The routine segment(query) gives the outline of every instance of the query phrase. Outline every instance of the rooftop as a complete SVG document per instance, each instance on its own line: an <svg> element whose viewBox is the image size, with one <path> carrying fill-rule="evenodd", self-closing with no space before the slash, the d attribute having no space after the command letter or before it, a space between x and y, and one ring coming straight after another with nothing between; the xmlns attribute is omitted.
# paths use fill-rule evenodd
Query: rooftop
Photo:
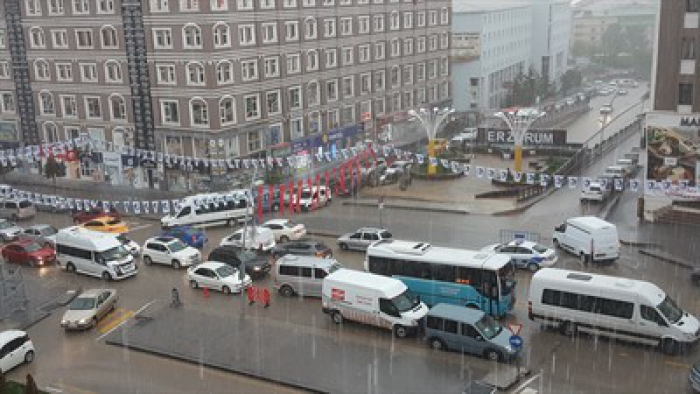
<svg viewBox="0 0 700 394"><path fill-rule="evenodd" d="M484 13L510 9L529 8L530 4L521 2L509 1L497 1L493 2L480 0L454 0L453 5L453 14L462 13Z"/></svg>

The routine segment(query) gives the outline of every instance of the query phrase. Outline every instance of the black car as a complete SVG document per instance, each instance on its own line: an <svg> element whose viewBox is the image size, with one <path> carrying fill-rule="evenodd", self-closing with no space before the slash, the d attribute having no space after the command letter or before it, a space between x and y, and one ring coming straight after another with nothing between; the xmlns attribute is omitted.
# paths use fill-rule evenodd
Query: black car
<svg viewBox="0 0 700 394"><path fill-rule="evenodd" d="M332 257L332 253L331 249L321 242L313 240L299 240L278 244L276 245L272 252L273 258L278 258L287 254L320 257L328 258Z"/></svg>
<svg viewBox="0 0 700 394"><path fill-rule="evenodd" d="M271 266L268 256L259 254L255 252L232 246L221 246L214 249L209 255L208 260L220 262L227 264L235 268L240 266L241 260L245 265L245 272L252 278L261 278L269 273Z"/></svg>

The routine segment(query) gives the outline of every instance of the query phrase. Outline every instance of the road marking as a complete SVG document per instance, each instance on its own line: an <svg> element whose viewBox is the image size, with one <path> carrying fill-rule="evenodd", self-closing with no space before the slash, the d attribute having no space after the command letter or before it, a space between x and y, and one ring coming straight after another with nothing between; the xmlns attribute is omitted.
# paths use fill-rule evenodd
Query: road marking
<svg viewBox="0 0 700 394"><path fill-rule="evenodd" d="M89 390L84 389L71 385L64 383L57 383L53 386L45 386L43 390L55 393L61 393L68 392L72 394L97 394L96 392Z"/></svg>
<svg viewBox="0 0 700 394"><path fill-rule="evenodd" d="M105 319L101 321L98 325L98 330L101 334L111 330L115 326L127 320L133 316L135 312L121 308L118 308L113 312Z"/></svg>
<svg viewBox="0 0 700 394"><path fill-rule="evenodd" d="M518 393L535 380L541 377L541 373L539 373L533 376L529 379L524 382L519 386L512 391L512 393Z"/></svg>
<svg viewBox="0 0 700 394"><path fill-rule="evenodd" d="M142 230L147 229L153 226L152 224L145 224L141 225L133 227L129 227L129 232L139 231Z"/></svg>
<svg viewBox="0 0 700 394"><path fill-rule="evenodd" d="M679 362L671 361L665 361L664 363L671 366L687 369L691 368L691 365Z"/></svg>
<svg viewBox="0 0 700 394"><path fill-rule="evenodd" d="M621 357L629 357L629 354L625 353L619 353L617 354Z"/></svg>
<svg viewBox="0 0 700 394"><path fill-rule="evenodd" d="M125 319L122 321L117 325L113 327L108 331L103 334L94 340L98 342L115 330L123 325L135 316L136 316L142 312L156 302L157 300L154 299L141 307L140 309L135 312L133 312L131 316L129 318Z"/></svg>

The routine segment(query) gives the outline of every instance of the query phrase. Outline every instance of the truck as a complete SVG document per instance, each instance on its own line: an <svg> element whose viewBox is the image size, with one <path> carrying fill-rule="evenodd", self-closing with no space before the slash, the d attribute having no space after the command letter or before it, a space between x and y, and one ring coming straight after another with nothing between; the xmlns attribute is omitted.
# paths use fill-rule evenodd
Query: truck
<svg viewBox="0 0 700 394"><path fill-rule="evenodd" d="M342 324L345 319L389 329L391 329L396 337L401 338L417 334L422 324L422 319L428 314L428 308L417 296L413 295L404 283L397 279L380 275L347 269L338 269L325 277L322 286L322 309L324 313L329 314L334 323Z"/></svg>

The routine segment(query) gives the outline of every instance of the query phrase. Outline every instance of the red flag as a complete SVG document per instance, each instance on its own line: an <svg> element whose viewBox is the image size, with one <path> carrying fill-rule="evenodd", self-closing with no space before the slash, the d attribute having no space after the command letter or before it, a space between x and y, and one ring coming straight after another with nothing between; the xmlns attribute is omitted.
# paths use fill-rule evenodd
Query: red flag
<svg viewBox="0 0 700 394"><path fill-rule="evenodd" d="M315 210L318 205L321 191L320 188L320 176L321 175L317 174L314 182L316 191L313 195L312 200L312 211Z"/></svg>
<svg viewBox="0 0 700 394"><path fill-rule="evenodd" d="M263 186L259 186L258 189L258 199L257 206L258 222L262 222L263 210Z"/></svg>
<svg viewBox="0 0 700 394"><path fill-rule="evenodd" d="M376 165L377 161L376 154L372 146L369 150L369 152L372 157L372 159Z"/></svg>
<svg viewBox="0 0 700 394"><path fill-rule="evenodd" d="M280 215L284 215L285 199L285 186L286 185L282 184L279 186L280 194L279 199Z"/></svg>
<svg viewBox="0 0 700 394"><path fill-rule="evenodd" d="M297 212L301 212L301 195L303 187L303 180L299 180L298 182L296 204L296 208Z"/></svg>
<svg viewBox="0 0 700 394"><path fill-rule="evenodd" d="M294 213L295 212L294 193L294 182L292 181L291 180L288 186L289 194L289 210L290 214Z"/></svg>
<svg viewBox="0 0 700 394"><path fill-rule="evenodd" d="M361 186L362 175L361 170L362 169L359 156L357 156L356 159L356 164L357 170L356 179L357 183L356 185L358 192Z"/></svg>
<svg viewBox="0 0 700 394"><path fill-rule="evenodd" d="M330 175L328 170L326 170L324 175L325 177L325 187L328 194L329 192L329 197L328 195L329 201L327 202L330 202L330 200L335 194L336 193L331 194L331 191L329 185L330 181L329 176Z"/></svg>
<svg viewBox="0 0 700 394"><path fill-rule="evenodd" d="M272 212L273 211L274 201L274 189L275 189L274 185L269 185L268 192L268 198L267 205L268 211Z"/></svg>
<svg viewBox="0 0 700 394"><path fill-rule="evenodd" d="M339 167L340 188L343 193L344 193L346 189L345 178L345 165L346 164L342 163L341 164Z"/></svg>
<svg viewBox="0 0 700 394"><path fill-rule="evenodd" d="M339 183L337 169L334 167L332 170L332 178L335 180L334 185L333 195L336 196L338 195L338 189Z"/></svg>

